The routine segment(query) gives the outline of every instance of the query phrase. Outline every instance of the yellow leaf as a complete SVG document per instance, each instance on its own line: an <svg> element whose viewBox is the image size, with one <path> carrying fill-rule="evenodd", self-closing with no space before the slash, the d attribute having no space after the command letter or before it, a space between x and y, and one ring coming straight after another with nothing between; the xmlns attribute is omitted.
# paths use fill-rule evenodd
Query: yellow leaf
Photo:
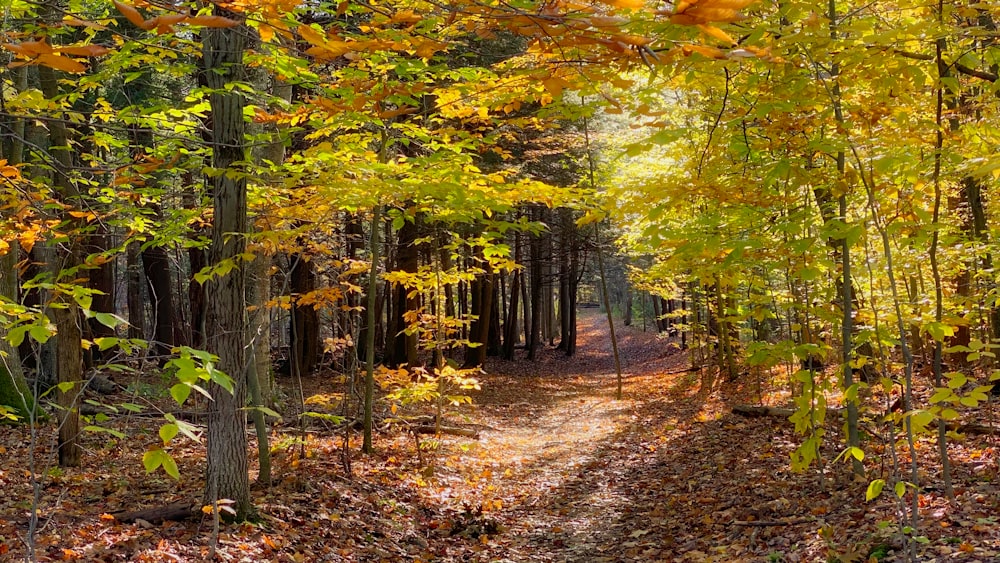
<svg viewBox="0 0 1000 563"><path fill-rule="evenodd" d="M734 44L736 43L733 38L720 29L710 25L704 25L700 24L696 26L705 34L730 44Z"/></svg>
<svg viewBox="0 0 1000 563"><path fill-rule="evenodd" d="M551 77L542 81L544 87L554 98L560 96L564 88L570 84L564 80L557 77Z"/></svg>
<svg viewBox="0 0 1000 563"><path fill-rule="evenodd" d="M273 27L269 25L265 24L261 24L258 29L259 34L262 42L269 43L275 36L275 32Z"/></svg>

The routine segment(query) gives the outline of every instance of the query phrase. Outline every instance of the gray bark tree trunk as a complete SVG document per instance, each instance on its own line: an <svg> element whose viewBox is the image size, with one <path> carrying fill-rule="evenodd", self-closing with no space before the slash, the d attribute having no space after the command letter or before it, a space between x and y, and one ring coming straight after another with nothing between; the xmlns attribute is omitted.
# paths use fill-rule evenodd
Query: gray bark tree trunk
<svg viewBox="0 0 1000 563"><path fill-rule="evenodd" d="M204 504L211 505L222 499L231 499L236 521L247 520L252 511L249 487L245 407L246 371L245 337L247 332L245 265L238 263L226 275L213 277L207 284L206 341L208 349L219 356L218 367L234 380L234 392L230 393L214 382L209 385L212 401L208 414L206 475L204 495ZM210 100L212 115L212 163L215 170L228 172L213 176L214 215L209 263L214 266L228 260L237 261L246 248L247 216L246 177L233 168L246 159L245 123L243 117L245 99L238 89L225 91L225 84L244 80L243 55L248 31L245 25L229 28L208 28L203 31L203 52L206 80L213 90ZM231 18L240 16L217 7L216 14Z"/></svg>

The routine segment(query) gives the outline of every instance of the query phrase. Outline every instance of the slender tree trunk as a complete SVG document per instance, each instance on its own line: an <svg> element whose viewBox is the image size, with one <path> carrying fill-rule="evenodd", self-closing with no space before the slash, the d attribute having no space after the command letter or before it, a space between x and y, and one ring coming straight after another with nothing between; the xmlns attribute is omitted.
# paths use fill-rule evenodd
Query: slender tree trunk
<svg viewBox="0 0 1000 563"><path fill-rule="evenodd" d="M58 307L50 309L57 330L56 345L56 372L59 385L56 393L59 406L59 466L70 467L79 466L82 452L78 442L80 419L77 400L82 389L83 368L81 352L82 348L81 317L77 302L63 291L54 295ZM70 175L72 162L69 135L64 121L59 117L49 123L49 147L55 168L53 180L66 204L72 209L77 209L81 206L79 189L73 182ZM76 229L81 225L79 220L68 217L70 237L68 249L61 252L56 262L52 266L57 279L62 272L74 271L80 265L80 245ZM48 100L53 100L59 96L59 88L54 69L41 65L38 69L39 82L42 93ZM46 5L46 11L50 11L52 5Z"/></svg>
<svg viewBox="0 0 1000 563"><path fill-rule="evenodd" d="M6 338L7 334L0 325L0 405L12 407L15 414L25 421L31 421L35 413L35 398L25 378L19 350L10 344ZM0 157L6 160L9 165L16 166L23 162L24 136L25 128L23 119L12 117L2 117L0 121L5 131L10 131L10 136L5 136L0 144ZM5 254L0 255L0 297L12 303L18 302L18 275L16 266L20 255L20 249L12 244ZM27 91L27 67L11 70L15 92Z"/></svg>
<svg viewBox="0 0 1000 563"><path fill-rule="evenodd" d="M530 249L529 266L531 289L530 328L527 334L528 360L533 361L537 359L541 343L541 328L543 309L542 305L544 286L543 282L542 253L543 244L542 235L534 235L531 239L529 247ZM537 221L540 217L540 211L536 210L535 217Z"/></svg>

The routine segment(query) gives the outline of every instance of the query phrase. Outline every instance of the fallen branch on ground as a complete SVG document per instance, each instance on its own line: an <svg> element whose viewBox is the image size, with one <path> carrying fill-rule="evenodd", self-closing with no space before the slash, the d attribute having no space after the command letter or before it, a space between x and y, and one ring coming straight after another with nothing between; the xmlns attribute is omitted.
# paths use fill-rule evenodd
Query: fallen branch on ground
<svg viewBox="0 0 1000 563"><path fill-rule="evenodd" d="M436 434L438 433L459 436L474 438L479 439L479 431L472 429L460 428L456 427L442 426L439 428L433 425L419 425L408 428L413 432L419 434Z"/></svg>
<svg viewBox="0 0 1000 563"><path fill-rule="evenodd" d="M114 514L117 521L124 523L133 523L141 520L153 524L158 524L164 521L183 521L191 518L198 512L197 508L188 502L182 502L169 505L150 508L121 514Z"/></svg>
<svg viewBox="0 0 1000 563"><path fill-rule="evenodd" d="M795 413L794 409L778 407L743 405L737 405L732 408L732 413L748 417L777 417L787 419ZM993 434L1000 434L1000 426L979 424L980 423L961 423L952 421L946 424L947 430L968 434L986 435ZM844 409L838 408L827 408L827 416L843 416Z"/></svg>
<svg viewBox="0 0 1000 563"><path fill-rule="evenodd" d="M804 517L787 520L748 521L734 521L732 526L758 527L782 526L803 524L815 521L815 518Z"/></svg>

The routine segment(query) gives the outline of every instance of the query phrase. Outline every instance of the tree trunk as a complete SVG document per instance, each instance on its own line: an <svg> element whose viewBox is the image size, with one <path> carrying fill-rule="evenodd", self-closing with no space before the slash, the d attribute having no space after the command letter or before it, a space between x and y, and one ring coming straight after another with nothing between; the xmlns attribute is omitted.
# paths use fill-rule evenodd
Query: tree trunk
<svg viewBox="0 0 1000 563"><path fill-rule="evenodd" d="M516 270L511 274L510 293L510 299L508 305L508 309L504 326L503 344L501 357L506 360L515 360L515 349L519 335L519 324L518 317L521 277L522 275L521 270ZM520 252L515 241L515 262L518 261Z"/></svg>
<svg viewBox="0 0 1000 563"><path fill-rule="evenodd" d="M0 405L12 408L21 421L29 421L34 410L35 404L34 396L25 379L18 350L10 344L6 338L6 333L0 324ZM15 266L18 260L18 248L11 246L6 254L0 255L0 296L11 302L17 302L17 271Z"/></svg>
<svg viewBox="0 0 1000 563"><path fill-rule="evenodd" d="M318 363L319 351L319 320L317 311L311 303L300 303L301 298L316 290L316 276L312 262L303 254L295 254L289 257L290 269L290 288L293 304L291 310L289 330L290 346L290 358L292 373L301 376L309 375Z"/></svg>
<svg viewBox="0 0 1000 563"><path fill-rule="evenodd" d="M406 319L407 313L416 312L419 307L419 296L409 297L409 290L401 283L393 285L393 314L395 321L395 332L392 336L392 344L391 353L388 363L395 366L407 364L412 367L418 365L419 361L417 351L418 333L406 334L410 324ZM418 235L418 229L417 220L405 222L398 232L395 270L411 274L417 273L419 265L419 249L416 243Z"/></svg>
<svg viewBox="0 0 1000 563"><path fill-rule="evenodd" d="M544 272L543 265L544 234L536 234L531 237L529 245L529 266L531 290L530 328L526 336L528 351L528 360L533 361L537 359L541 343L541 328L543 311L543 299L545 286L543 279ZM537 221L542 219L541 209L534 208L533 219Z"/></svg>
<svg viewBox="0 0 1000 563"><path fill-rule="evenodd" d="M176 325L175 312L172 293L171 274L169 260L165 248L161 246L151 246L141 253L144 275L146 279L149 299L152 304L154 317L153 331L154 351L161 365L165 362L176 342L174 333Z"/></svg>
<svg viewBox="0 0 1000 563"><path fill-rule="evenodd" d="M231 499L236 521L247 520L252 511L249 487L245 407L246 375L244 340L247 331L245 297L245 272L241 263L223 276L216 276L207 282L206 332L208 349L219 357L218 367L232 378L234 385L232 394L213 381L208 387L213 400L208 415L206 477L203 503L212 506L221 499ZM212 115L212 165L215 170L228 171L246 159L245 124L243 114L245 101L239 89L225 90L225 84L243 80L243 56L248 29L242 25L231 28L207 28L203 31L205 76L212 91L210 99ZM214 212L209 262L213 267L226 260L238 261L246 246L247 219L246 178L244 174L217 174L212 177ZM239 19L238 14L215 7L216 15Z"/></svg>
<svg viewBox="0 0 1000 563"><path fill-rule="evenodd" d="M73 467L80 465L81 449L77 443L80 426L80 419L77 401L80 392L83 375L81 350L82 344L79 308L75 300L64 292L59 292L53 297L60 306L50 310L56 326L56 377L60 386L57 390L57 401L60 406L58 454L60 466ZM72 162L69 135L64 121L58 115L49 125L49 147L55 168L53 180L69 209L80 208L80 190L72 181L70 174ZM67 231L71 233L68 248L60 252L57 260L51 266L57 279L61 272L73 269L80 264L79 221L67 215ZM45 98L52 100L58 97L59 89L55 71L43 65L38 67L39 84ZM50 11L51 6L46 5L46 11Z"/></svg>
<svg viewBox="0 0 1000 563"><path fill-rule="evenodd" d="M14 409L14 413L24 421L30 421L35 408L35 398L25 379L19 350L10 344L0 324L0 404ZM23 119L12 117L2 117L0 121L5 130L12 133L8 136L4 136L0 148L0 158L4 158L9 165L15 166L22 163L23 157L25 124ZM12 303L18 303L18 275L16 266L21 250L15 245L11 245L5 254L0 255L0 296ZM11 71L15 91L20 92L27 90L27 67L21 67Z"/></svg>

